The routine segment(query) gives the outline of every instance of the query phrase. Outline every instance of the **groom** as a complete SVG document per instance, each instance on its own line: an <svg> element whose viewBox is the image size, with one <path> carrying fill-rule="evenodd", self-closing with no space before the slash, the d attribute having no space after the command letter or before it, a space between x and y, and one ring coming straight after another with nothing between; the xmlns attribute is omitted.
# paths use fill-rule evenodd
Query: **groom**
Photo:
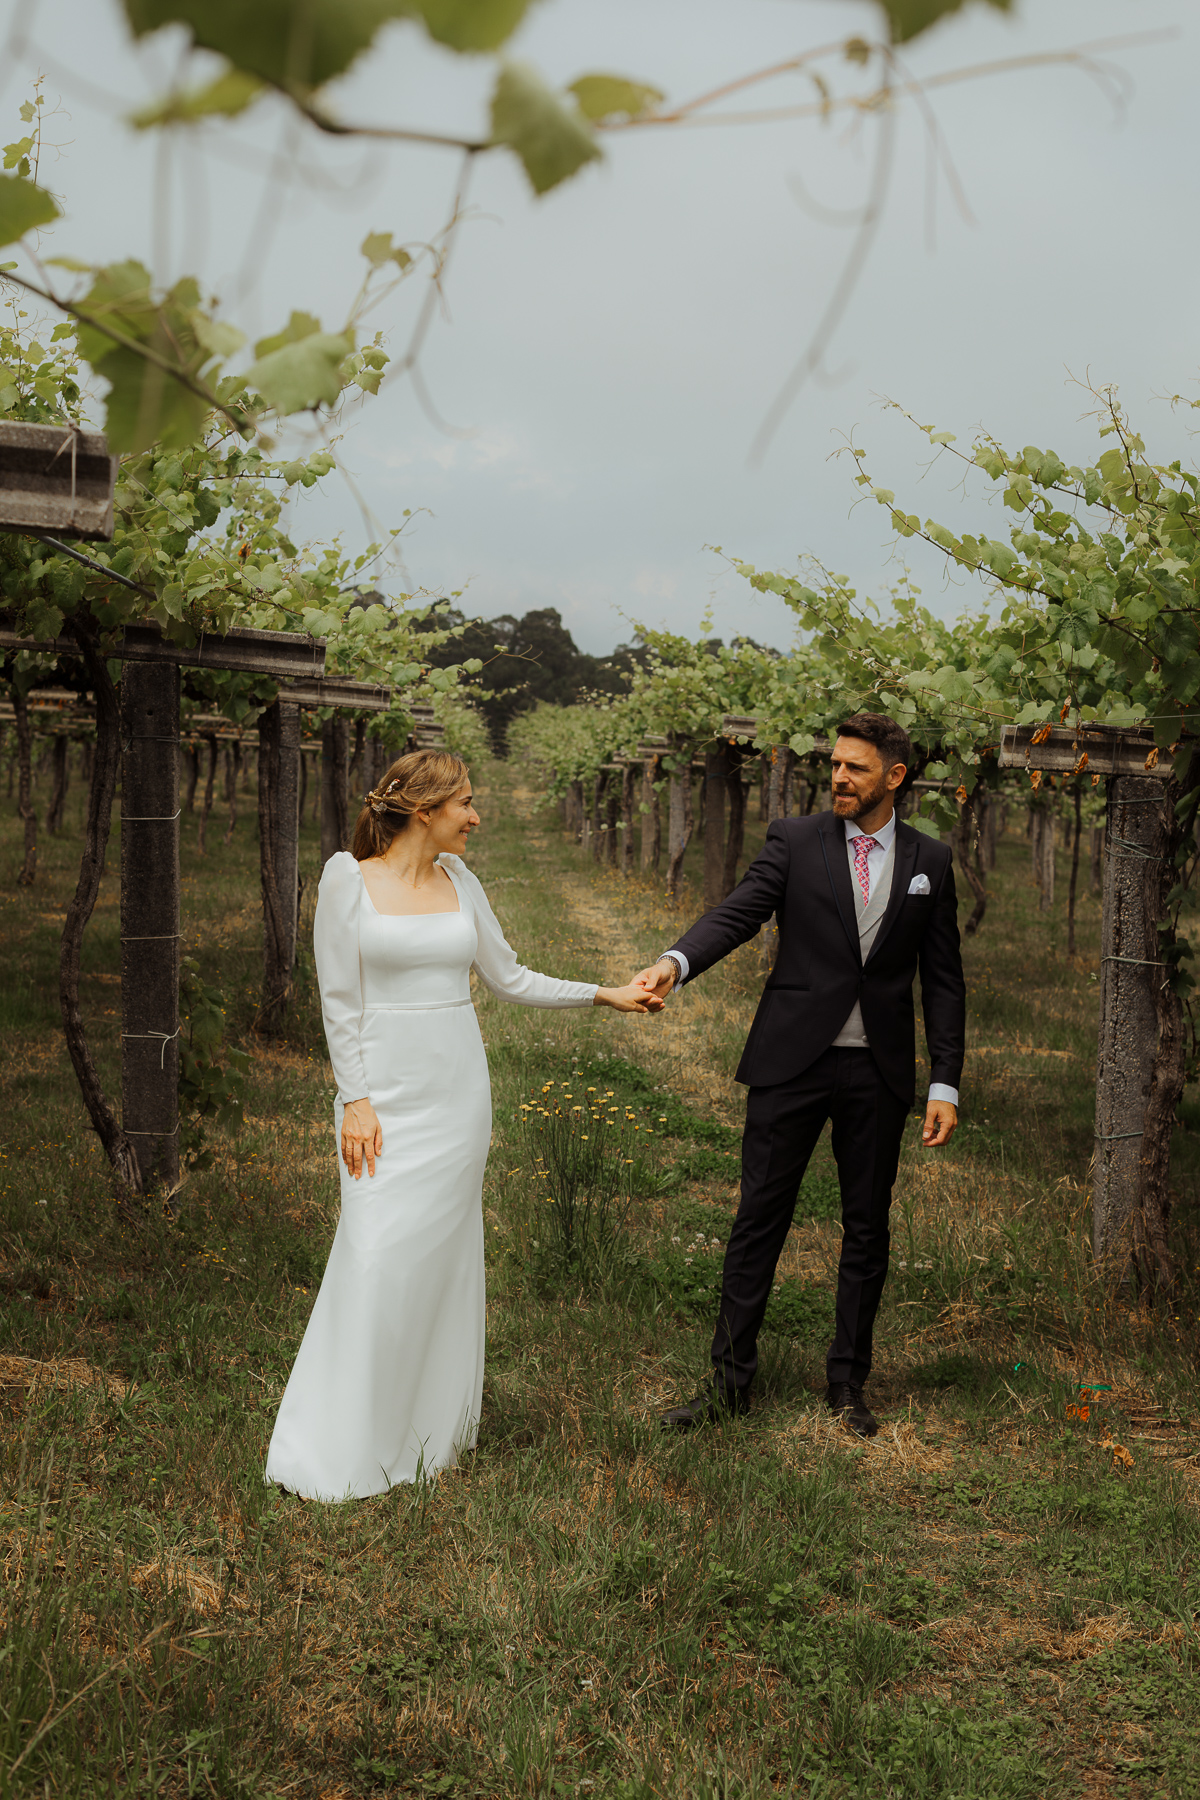
<svg viewBox="0 0 1200 1800"><path fill-rule="evenodd" d="M757 1364L756 1342L805 1169L827 1119L839 1175L843 1223L834 1337L827 1356L827 1404L854 1433L871 1437L878 1428L862 1394L871 1366L873 1327L888 1269L888 1215L903 1129L915 1096L914 978L918 972L931 1077L923 1131L925 1147L944 1146L956 1129L958 1088L964 1053L965 1003L951 849L895 819L894 800L913 758L905 730L885 716L861 712L842 724L832 752L833 812L772 822L763 849L728 899L702 916L638 981L662 998L751 938L774 912L779 926L778 954L751 1028L736 1078L749 1087L742 1155L741 1200L725 1255L710 1387L663 1417L665 1427L683 1430L722 1413L746 1411Z"/></svg>

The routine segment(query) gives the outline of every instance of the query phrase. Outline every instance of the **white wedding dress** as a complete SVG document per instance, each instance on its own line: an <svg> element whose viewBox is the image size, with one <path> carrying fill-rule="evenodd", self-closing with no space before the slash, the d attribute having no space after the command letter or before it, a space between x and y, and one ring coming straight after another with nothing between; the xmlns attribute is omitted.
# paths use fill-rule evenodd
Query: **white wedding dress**
<svg viewBox="0 0 1200 1800"><path fill-rule="evenodd" d="M325 1029L337 1088L334 1137L339 1140L344 1103L368 1095L381 1122L383 1147L373 1177L351 1178L340 1159L341 1213L327 1268L276 1419L265 1478L305 1497L331 1501L368 1496L450 1466L475 1442L482 1396L485 1326L482 1181L491 1136L491 1098L487 1061L470 995L471 967L494 994L522 1004L548 1008L592 1005L596 985L557 980L522 967L507 942L478 880L455 855L439 858L458 894L457 912L396 916L376 912L355 858L340 852L327 862L319 887L314 942Z"/></svg>

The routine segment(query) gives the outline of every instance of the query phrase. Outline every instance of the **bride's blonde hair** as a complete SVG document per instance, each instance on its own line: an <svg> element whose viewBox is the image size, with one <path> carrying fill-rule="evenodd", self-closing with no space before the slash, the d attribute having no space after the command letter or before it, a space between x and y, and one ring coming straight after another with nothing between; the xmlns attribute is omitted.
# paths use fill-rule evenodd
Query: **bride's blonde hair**
<svg viewBox="0 0 1200 1800"><path fill-rule="evenodd" d="M408 819L419 810L434 810L456 795L469 778L469 768L456 753L437 750L420 750L404 755L392 764L375 790L367 794L355 826L351 850L357 861L384 854L396 835L406 828Z"/></svg>

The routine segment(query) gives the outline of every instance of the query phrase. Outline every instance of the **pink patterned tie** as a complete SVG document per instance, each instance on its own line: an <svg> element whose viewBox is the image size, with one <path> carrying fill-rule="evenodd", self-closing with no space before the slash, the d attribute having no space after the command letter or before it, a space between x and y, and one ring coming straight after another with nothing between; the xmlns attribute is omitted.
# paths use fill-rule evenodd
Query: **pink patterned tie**
<svg viewBox="0 0 1200 1800"><path fill-rule="evenodd" d="M877 840L870 836L860 835L853 839L854 870L862 894L864 907L869 903L869 887L868 857L871 850L877 847Z"/></svg>

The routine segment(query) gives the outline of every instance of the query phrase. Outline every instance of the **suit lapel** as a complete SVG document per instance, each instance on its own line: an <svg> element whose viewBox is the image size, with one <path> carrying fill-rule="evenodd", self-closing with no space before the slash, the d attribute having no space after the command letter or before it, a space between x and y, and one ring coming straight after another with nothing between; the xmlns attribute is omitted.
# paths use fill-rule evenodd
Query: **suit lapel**
<svg viewBox="0 0 1200 1800"><path fill-rule="evenodd" d="M917 834L898 821L895 842L895 851L891 892L888 904L874 941L868 962L876 955L895 921L904 902L915 865L917 852Z"/></svg>
<svg viewBox="0 0 1200 1800"><path fill-rule="evenodd" d="M818 834L841 920L856 956L861 955L857 918L845 839L844 824L835 814L821 814L818 823Z"/></svg>

